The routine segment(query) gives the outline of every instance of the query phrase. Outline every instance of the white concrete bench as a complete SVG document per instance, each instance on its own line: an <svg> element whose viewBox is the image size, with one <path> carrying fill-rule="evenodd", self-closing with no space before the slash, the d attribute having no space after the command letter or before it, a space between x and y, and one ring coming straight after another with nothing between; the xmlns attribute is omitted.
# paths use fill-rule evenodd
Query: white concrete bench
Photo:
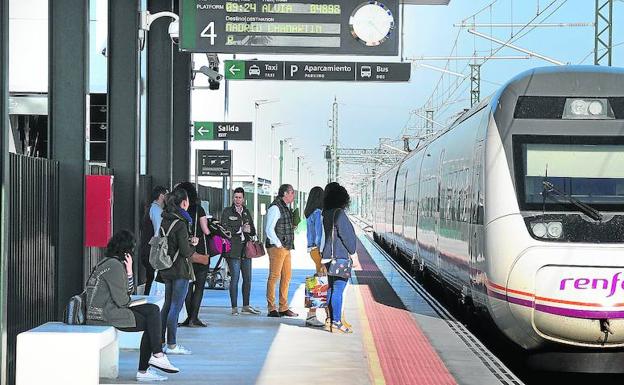
<svg viewBox="0 0 624 385"><path fill-rule="evenodd" d="M132 350L140 348L140 343L143 333L144 332L128 332L118 331L119 339L118 337L119 345L120 349L128 349ZM132 295L130 299L135 300L142 298L146 298L148 304L149 303L156 304L161 310L164 304L164 296L154 296L136 295ZM179 317L179 322L183 322L186 318L187 314L185 306L181 310Z"/></svg>
<svg viewBox="0 0 624 385"><path fill-rule="evenodd" d="M50 384L79 385L99 384L99 377L112 378L117 378L119 370L119 351L116 328L109 326L68 325L60 322L50 322L17 335L16 360L16 385Z"/></svg>

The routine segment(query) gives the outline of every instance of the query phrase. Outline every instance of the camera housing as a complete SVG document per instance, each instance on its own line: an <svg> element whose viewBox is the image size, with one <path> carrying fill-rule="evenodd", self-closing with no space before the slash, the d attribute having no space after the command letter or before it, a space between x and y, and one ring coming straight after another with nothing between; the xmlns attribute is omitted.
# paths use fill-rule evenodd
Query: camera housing
<svg viewBox="0 0 624 385"><path fill-rule="evenodd" d="M218 67L213 67L204 66L200 67L199 72L200 72L208 77L210 81L217 82L221 82L223 79L223 75L218 72Z"/></svg>
<svg viewBox="0 0 624 385"><path fill-rule="evenodd" d="M170 37L175 44L179 44L179 22L178 20L174 20L169 24L168 31Z"/></svg>

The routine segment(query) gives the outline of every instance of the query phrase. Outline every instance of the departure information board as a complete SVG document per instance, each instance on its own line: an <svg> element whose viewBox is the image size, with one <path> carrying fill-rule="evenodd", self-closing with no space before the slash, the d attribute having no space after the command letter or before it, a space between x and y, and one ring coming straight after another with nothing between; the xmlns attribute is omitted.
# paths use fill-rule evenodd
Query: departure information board
<svg viewBox="0 0 624 385"><path fill-rule="evenodd" d="M327 54L388 56L398 54L399 38L399 0L364 1L358 0L181 0L180 50L190 52L222 53L279 54L287 53L298 54Z"/></svg>

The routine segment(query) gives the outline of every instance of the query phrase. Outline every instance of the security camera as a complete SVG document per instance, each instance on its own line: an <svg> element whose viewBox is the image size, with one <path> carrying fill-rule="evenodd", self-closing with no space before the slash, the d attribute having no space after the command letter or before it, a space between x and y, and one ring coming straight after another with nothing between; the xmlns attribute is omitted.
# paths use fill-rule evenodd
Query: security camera
<svg viewBox="0 0 624 385"><path fill-rule="evenodd" d="M170 23L168 28L168 32L172 40L175 44L179 43L179 20L175 20Z"/></svg>
<svg viewBox="0 0 624 385"><path fill-rule="evenodd" d="M218 82L222 81L223 77L223 75L219 73L216 69L208 67L209 66L202 66L199 70L202 74L206 75L209 79L210 80L214 82ZM214 67L217 68L218 70L218 67Z"/></svg>

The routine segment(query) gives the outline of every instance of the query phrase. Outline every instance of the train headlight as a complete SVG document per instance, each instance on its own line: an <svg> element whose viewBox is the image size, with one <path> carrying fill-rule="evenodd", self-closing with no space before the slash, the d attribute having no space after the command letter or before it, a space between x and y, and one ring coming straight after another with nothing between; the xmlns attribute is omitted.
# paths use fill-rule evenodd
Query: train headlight
<svg viewBox="0 0 624 385"><path fill-rule="evenodd" d="M541 222L536 222L538 223L532 223L531 226L532 231L535 236L542 238L546 237L547 231L547 227L545 223Z"/></svg>
<svg viewBox="0 0 624 385"><path fill-rule="evenodd" d="M564 112L562 118L565 119L614 119L615 117L608 99L604 98L568 98L566 100Z"/></svg>
<svg viewBox="0 0 624 385"><path fill-rule="evenodd" d="M570 105L570 110L573 115L586 115L588 107L586 102L584 100L576 99L578 100L573 100Z"/></svg>
<svg viewBox="0 0 624 385"><path fill-rule="evenodd" d="M598 101L593 101L589 104L588 108L588 112L592 115L600 115L603 113L604 109L603 104Z"/></svg>
<svg viewBox="0 0 624 385"><path fill-rule="evenodd" d="M562 223L560 222L549 222L547 226L547 232L549 237L552 238L560 238L562 234L563 230Z"/></svg>

